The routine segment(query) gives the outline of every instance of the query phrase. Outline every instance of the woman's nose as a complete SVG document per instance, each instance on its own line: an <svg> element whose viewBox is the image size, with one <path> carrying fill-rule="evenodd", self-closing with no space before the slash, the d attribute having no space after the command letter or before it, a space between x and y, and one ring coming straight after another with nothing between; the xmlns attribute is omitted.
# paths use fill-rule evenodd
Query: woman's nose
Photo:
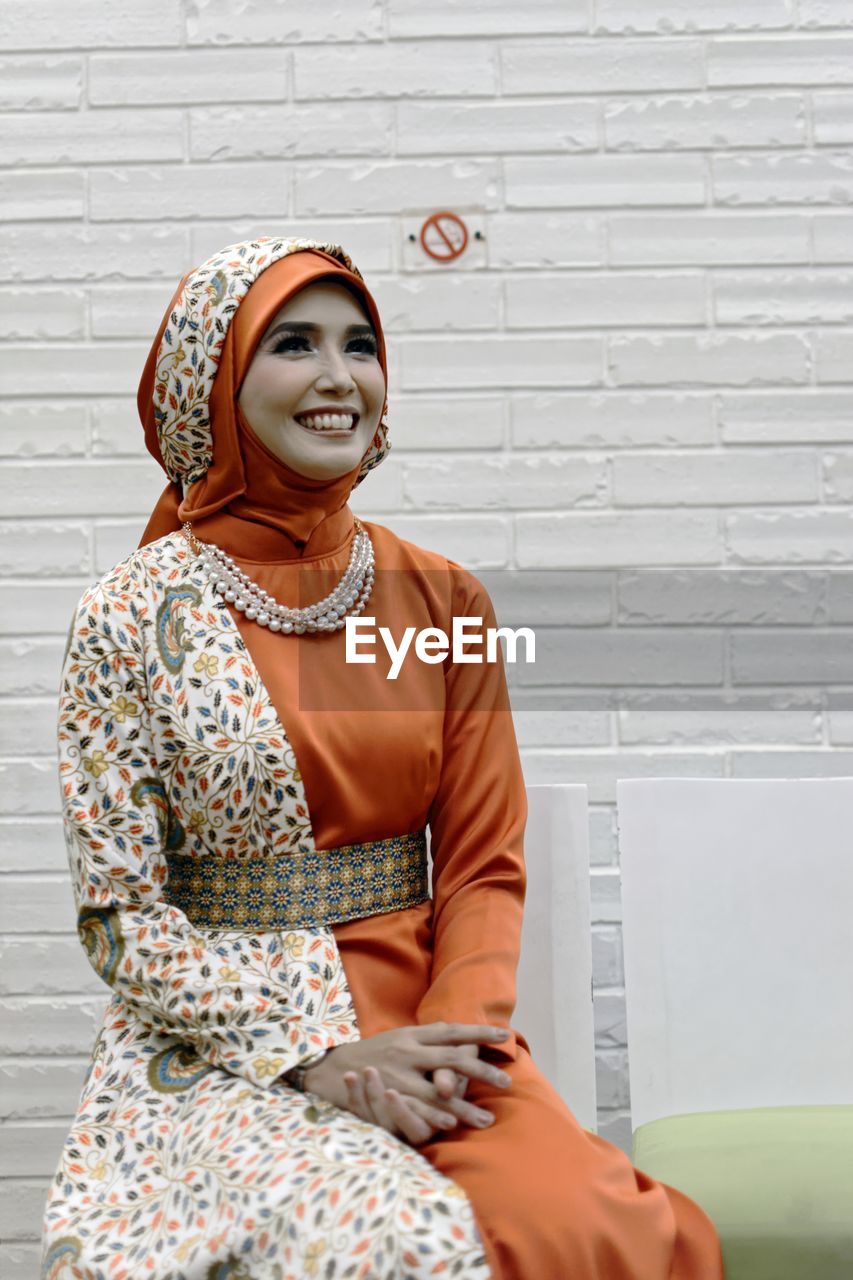
<svg viewBox="0 0 853 1280"><path fill-rule="evenodd" d="M322 368L317 380L317 385L330 386L344 390L350 390L356 385L350 369L342 354L336 350L325 352L322 358Z"/></svg>

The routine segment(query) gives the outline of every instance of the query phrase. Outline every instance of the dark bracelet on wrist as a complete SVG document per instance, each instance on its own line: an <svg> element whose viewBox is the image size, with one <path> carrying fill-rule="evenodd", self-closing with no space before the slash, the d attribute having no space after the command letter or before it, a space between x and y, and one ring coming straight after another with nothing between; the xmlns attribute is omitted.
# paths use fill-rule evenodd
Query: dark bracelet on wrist
<svg viewBox="0 0 853 1280"><path fill-rule="evenodd" d="M331 1050L326 1050L314 1058L301 1063L285 1072L282 1077L289 1086L300 1092L305 1092L305 1074L312 1068L324 1060Z"/></svg>

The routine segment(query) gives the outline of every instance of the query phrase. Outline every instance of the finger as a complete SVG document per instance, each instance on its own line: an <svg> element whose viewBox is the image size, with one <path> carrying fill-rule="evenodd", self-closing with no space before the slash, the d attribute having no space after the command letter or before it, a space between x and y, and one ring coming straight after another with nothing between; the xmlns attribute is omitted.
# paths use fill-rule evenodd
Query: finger
<svg viewBox="0 0 853 1280"><path fill-rule="evenodd" d="M434 1105L417 1098L407 1097L406 1101L409 1107L429 1123L433 1129L451 1129L457 1126L458 1120L452 1113L440 1104Z"/></svg>
<svg viewBox="0 0 853 1280"><path fill-rule="evenodd" d="M372 1123L377 1123L365 1095L363 1083L358 1073L353 1071L345 1073L343 1078L347 1089L347 1107L359 1117Z"/></svg>
<svg viewBox="0 0 853 1280"><path fill-rule="evenodd" d="M509 1039L510 1033L507 1029L486 1024L466 1024L438 1022L412 1028L417 1038L422 1044L462 1044L467 1043L486 1044Z"/></svg>
<svg viewBox="0 0 853 1280"><path fill-rule="evenodd" d="M435 1073L443 1068L451 1068L457 1075L461 1074L471 1079L477 1079L504 1088L509 1086L512 1082L509 1074L485 1060L462 1053L456 1046L446 1046L424 1047L421 1053L420 1063L433 1072L433 1080Z"/></svg>
<svg viewBox="0 0 853 1280"><path fill-rule="evenodd" d="M490 1127L494 1122L494 1117L492 1113L485 1109L468 1102L463 1099L455 1098L446 1101L442 1104L445 1109L470 1126L482 1129Z"/></svg>
<svg viewBox="0 0 853 1280"><path fill-rule="evenodd" d="M459 1077L455 1071L449 1068L440 1068L433 1072L433 1084L440 1097L451 1097L457 1090Z"/></svg>
<svg viewBox="0 0 853 1280"><path fill-rule="evenodd" d="M378 1069L372 1066L364 1067L362 1076L366 1098L376 1118L377 1123L392 1133L397 1133L397 1125L391 1114L385 1098L385 1087Z"/></svg>
<svg viewBox="0 0 853 1280"><path fill-rule="evenodd" d="M433 1126L417 1113L407 1100L393 1089L387 1089L383 1095L390 1115L406 1139L414 1145L424 1142L431 1137L434 1131Z"/></svg>

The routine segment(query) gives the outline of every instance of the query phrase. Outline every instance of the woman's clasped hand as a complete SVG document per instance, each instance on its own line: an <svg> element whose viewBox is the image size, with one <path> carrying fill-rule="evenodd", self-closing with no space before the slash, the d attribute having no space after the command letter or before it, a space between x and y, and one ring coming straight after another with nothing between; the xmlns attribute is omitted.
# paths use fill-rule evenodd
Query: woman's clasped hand
<svg viewBox="0 0 853 1280"><path fill-rule="evenodd" d="M499 1087L508 1087L512 1078L504 1071L479 1057L479 1046L506 1041L510 1033L505 1029L487 1025L437 1022L420 1026L397 1028L331 1049L319 1063L305 1072L305 1088L314 1094L388 1130L414 1145L428 1141L436 1131L454 1128L459 1121L478 1128L488 1127L494 1120L492 1113L465 1100L468 1080L477 1079Z"/></svg>

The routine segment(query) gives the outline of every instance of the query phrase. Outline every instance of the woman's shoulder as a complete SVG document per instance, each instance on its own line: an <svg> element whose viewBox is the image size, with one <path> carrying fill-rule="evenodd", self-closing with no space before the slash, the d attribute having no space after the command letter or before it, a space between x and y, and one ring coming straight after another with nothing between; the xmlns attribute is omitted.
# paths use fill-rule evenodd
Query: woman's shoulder
<svg viewBox="0 0 853 1280"><path fill-rule="evenodd" d="M174 577L192 558L182 535L177 531L135 549L91 584L81 596L78 608L84 608L97 599L107 604L139 598Z"/></svg>
<svg viewBox="0 0 853 1280"><path fill-rule="evenodd" d="M386 526L363 520L374 544L377 568L407 570L422 574L432 582L444 582L453 599L455 609L466 602L489 601L489 595L485 586L471 571L455 560L440 552L428 548L402 537Z"/></svg>

